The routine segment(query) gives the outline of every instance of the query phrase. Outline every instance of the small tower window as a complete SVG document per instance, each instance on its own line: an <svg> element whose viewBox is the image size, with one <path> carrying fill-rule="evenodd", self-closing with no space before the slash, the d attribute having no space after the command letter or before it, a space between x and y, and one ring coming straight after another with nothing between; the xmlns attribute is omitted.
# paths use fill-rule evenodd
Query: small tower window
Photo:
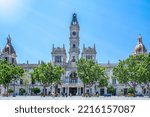
<svg viewBox="0 0 150 117"><path fill-rule="evenodd" d="M92 55L87 55L86 58L86 60L91 59L92 59Z"/></svg>
<svg viewBox="0 0 150 117"><path fill-rule="evenodd" d="M55 63L61 63L61 56L55 56Z"/></svg>
<svg viewBox="0 0 150 117"><path fill-rule="evenodd" d="M73 48L76 48L76 46L77 45L73 44Z"/></svg>
<svg viewBox="0 0 150 117"><path fill-rule="evenodd" d="M8 55L10 50L8 44L6 48L5 47L5 51Z"/></svg>
<svg viewBox="0 0 150 117"><path fill-rule="evenodd" d="M77 61L75 60L75 56L73 56L72 61L73 62Z"/></svg>

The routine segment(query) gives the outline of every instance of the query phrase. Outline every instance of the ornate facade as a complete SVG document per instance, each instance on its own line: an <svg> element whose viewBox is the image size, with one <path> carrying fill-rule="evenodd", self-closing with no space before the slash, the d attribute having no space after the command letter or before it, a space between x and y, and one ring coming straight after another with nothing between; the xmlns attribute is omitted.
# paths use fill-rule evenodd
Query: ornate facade
<svg viewBox="0 0 150 117"><path fill-rule="evenodd" d="M77 17L77 14L74 13L72 17L72 18L69 29L69 51L68 56L69 54L68 62L67 59L67 55L66 50L64 45L61 47L55 47L53 43L51 54L52 56L52 63L61 66L65 68L65 72L62 76L61 78L62 84L58 86L58 92L61 93L65 93L75 95L82 95L83 91L83 84L81 80L77 77L76 68L76 62L79 58L81 56L82 57L86 59L92 59L96 61L96 53L97 55L95 44L91 47L86 47L83 44L83 48L80 56L80 52L80 47L79 49L80 41L80 37L79 32L80 34L80 28ZM5 59L11 63L17 63L16 60L16 53L11 43L11 38L9 35L7 38L7 42L4 48L0 54L0 58L4 58ZM124 85L118 84L118 82L117 81L112 79L112 69L118 64L113 64L108 61L108 63L104 64L99 64L106 68L106 73L108 74L109 78L109 84L114 86L116 89L116 95L119 95L120 90L124 90L124 95L126 92L126 88ZM142 37L143 36L139 35L138 40L138 42L132 54L135 55L141 53L145 54L147 51L142 41ZM95 88L95 84L94 86L90 88L88 86L85 90L85 92L92 93L98 92L102 95L107 92L107 90L104 86L104 88ZM40 62L36 64L30 64L27 60L27 63L21 64L16 64L24 68L26 71L31 72ZM42 84L38 83L38 82L33 84L31 81L28 87L27 92L29 95L31 92L31 88L34 87L38 87L40 88L42 93L43 89ZM23 88L24 87L21 81L16 81L16 94L19 94L19 88ZM47 87L46 90L47 94L49 92L54 92L54 87ZM12 86L12 84L10 84L10 89ZM3 93L3 91L1 88L1 93Z"/></svg>

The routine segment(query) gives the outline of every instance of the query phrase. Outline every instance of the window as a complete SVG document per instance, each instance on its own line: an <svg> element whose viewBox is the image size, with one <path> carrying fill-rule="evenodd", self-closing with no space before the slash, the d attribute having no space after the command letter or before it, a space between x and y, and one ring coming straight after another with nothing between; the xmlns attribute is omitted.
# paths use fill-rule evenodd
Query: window
<svg viewBox="0 0 150 117"><path fill-rule="evenodd" d="M5 57L5 60L8 61L8 57Z"/></svg>
<svg viewBox="0 0 150 117"><path fill-rule="evenodd" d="M91 59L92 59L92 55L87 55L86 58L86 60Z"/></svg>
<svg viewBox="0 0 150 117"><path fill-rule="evenodd" d="M55 56L55 63L61 63L61 56Z"/></svg>
<svg viewBox="0 0 150 117"><path fill-rule="evenodd" d="M15 59L13 57L12 59L12 63L15 63Z"/></svg>
<svg viewBox="0 0 150 117"><path fill-rule="evenodd" d="M73 56L72 61L73 62L77 61L75 60L75 56Z"/></svg>
<svg viewBox="0 0 150 117"><path fill-rule="evenodd" d="M23 80L21 78L20 80L20 85L24 84L23 83Z"/></svg>
<svg viewBox="0 0 150 117"><path fill-rule="evenodd" d="M10 47L6 47L5 51L8 55L10 50L9 48Z"/></svg>
<svg viewBox="0 0 150 117"><path fill-rule="evenodd" d="M73 44L73 48L76 48L76 46L77 45Z"/></svg>
<svg viewBox="0 0 150 117"><path fill-rule="evenodd" d="M69 83L77 83L78 82L77 77L77 73L76 72L72 72L70 75Z"/></svg>

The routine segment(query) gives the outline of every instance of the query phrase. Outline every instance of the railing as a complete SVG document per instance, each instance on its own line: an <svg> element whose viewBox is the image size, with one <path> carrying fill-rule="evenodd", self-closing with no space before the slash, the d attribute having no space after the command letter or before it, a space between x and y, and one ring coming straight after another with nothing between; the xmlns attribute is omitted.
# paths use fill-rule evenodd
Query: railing
<svg viewBox="0 0 150 117"><path fill-rule="evenodd" d="M74 79L74 80L67 78L68 79L64 79L63 82L64 83L82 83L82 81L78 79Z"/></svg>

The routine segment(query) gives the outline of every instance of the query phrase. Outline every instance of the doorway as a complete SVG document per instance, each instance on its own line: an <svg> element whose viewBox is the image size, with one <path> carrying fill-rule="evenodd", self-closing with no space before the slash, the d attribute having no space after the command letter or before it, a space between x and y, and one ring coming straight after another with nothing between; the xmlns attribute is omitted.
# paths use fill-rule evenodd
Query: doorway
<svg viewBox="0 0 150 117"><path fill-rule="evenodd" d="M75 96L77 93L77 88L69 88L69 94L72 94L70 95Z"/></svg>

